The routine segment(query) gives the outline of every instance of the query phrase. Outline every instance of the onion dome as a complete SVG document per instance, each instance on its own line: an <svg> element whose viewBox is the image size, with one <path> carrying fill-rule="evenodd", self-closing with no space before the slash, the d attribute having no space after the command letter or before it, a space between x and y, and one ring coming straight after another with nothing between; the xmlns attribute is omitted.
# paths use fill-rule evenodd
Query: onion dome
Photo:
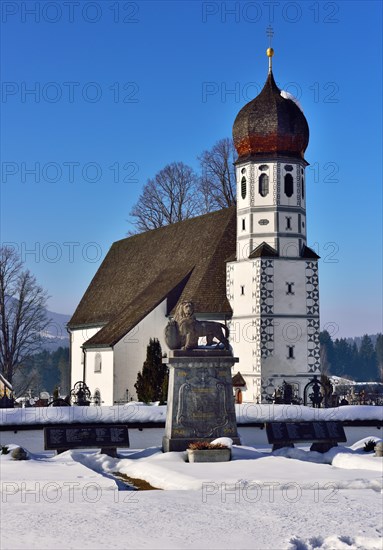
<svg viewBox="0 0 383 550"><path fill-rule="evenodd" d="M240 161L250 157L279 156L297 157L304 159L304 154L309 141L309 128L304 114L294 101L281 95L281 91L276 85L271 68L271 58L274 52L270 47L267 51L269 59L269 73L265 84L260 94L241 109L236 118L233 127L233 139Z"/></svg>

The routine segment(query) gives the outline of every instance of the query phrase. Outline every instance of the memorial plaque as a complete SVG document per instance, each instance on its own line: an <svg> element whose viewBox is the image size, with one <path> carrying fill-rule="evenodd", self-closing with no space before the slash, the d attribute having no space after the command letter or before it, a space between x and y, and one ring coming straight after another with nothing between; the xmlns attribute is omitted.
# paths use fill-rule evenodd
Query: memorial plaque
<svg viewBox="0 0 383 550"><path fill-rule="evenodd" d="M312 422L274 422L266 423L266 430L269 443L278 444L286 443L314 441L321 442L332 441L343 442L347 441L342 423L334 421L316 421Z"/></svg>
<svg viewBox="0 0 383 550"><path fill-rule="evenodd" d="M91 424L59 425L44 427L44 446L45 450L65 449L92 448L104 448L129 447L129 441L128 426L125 425Z"/></svg>
<svg viewBox="0 0 383 550"><path fill-rule="evenodd" d="M235 444L239 444L234 404L231 367L238 360L226 352L210 350L214 353L202 353L207 350L196 350L200 353L180 351L176 350L169 360L169 387L166 424L163 442L163 448L164 452L185 450L191 442L201 440L210 441L220 437L230 437Z"/></svg>

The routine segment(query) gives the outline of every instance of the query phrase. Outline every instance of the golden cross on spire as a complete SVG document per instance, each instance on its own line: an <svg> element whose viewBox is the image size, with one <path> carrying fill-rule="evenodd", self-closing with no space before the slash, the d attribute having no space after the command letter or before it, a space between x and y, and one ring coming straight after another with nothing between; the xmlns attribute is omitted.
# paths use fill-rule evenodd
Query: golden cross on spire
<svg viewBox="0 0 383 550"><path fill-rule="evenodd" d="M266 33L269 39L269 47L266 52L267 55L269 59L269 73L271 73L272 69L272 58L274 54L274 51L272 47L272 40L274 35L274 31L272 27L269 25L270 26L266 29Z"/></svg>

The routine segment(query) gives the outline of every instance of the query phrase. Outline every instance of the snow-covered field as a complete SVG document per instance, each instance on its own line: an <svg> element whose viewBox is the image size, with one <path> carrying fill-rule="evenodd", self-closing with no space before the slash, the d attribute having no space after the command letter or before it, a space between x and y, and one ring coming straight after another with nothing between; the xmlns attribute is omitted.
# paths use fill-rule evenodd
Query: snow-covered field
<svg viewBox="0 0 383 550"><path fill-rule="evenodd" d="M324 454L307 451L303 448L283 449L271 454L270 448L232 447L232 462L195 464L185 463L185 453L163 453L156 447L140 451L125 450L122 458L114 459L96 452L69 451L57 456L49 452L31 455L28 461L14 461L9 454L0 456L1 490L1 549L118 549L122 548L153 549L216 549L337 550L341 549L382 550L382 469L383 459L363 452L363 440L350 447L337 447ZM162 491L130 491L112 476L112 472L124 473L130 477L144 479Z"/></svg>

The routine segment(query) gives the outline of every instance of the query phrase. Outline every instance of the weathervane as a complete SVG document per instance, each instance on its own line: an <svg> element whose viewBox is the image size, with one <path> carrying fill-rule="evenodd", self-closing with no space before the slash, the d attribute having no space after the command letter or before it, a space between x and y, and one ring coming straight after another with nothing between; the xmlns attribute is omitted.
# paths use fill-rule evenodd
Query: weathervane
<svg viewBox="0 0 383 550"><path fill-rule="evenodd" d="M269 25L270 26L266 29L266 33L269 39L269 47L266 52L267 55L269 59L269 73L271 73L272 69L272 58L274 54L274 51L272 47L272 41L274 34L273 28Z"/></svg>

